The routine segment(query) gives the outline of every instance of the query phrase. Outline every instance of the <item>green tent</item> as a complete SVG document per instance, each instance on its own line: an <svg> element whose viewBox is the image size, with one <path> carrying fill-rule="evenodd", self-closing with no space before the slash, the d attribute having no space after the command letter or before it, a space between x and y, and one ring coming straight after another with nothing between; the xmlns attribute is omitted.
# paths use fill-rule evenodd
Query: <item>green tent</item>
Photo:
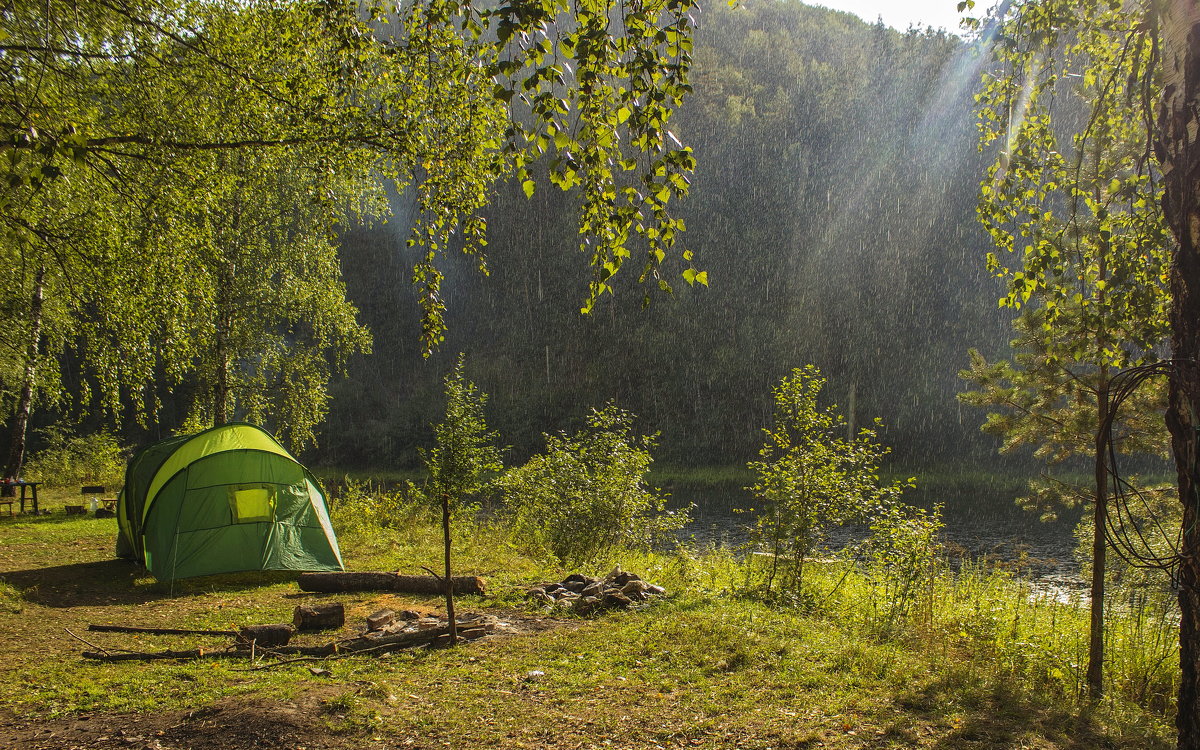
<svg viewBox="0 0 1200 750"><path fill-rule="evenodd" d="M323 493L312 474L300 464L267 432L251 424L231 423L193 435L170 438L145 447L132 458L127 467L125 485L118 497L118 556L142 562L160 581L234 571L259 570L327 571L344 569Z"/></svg>

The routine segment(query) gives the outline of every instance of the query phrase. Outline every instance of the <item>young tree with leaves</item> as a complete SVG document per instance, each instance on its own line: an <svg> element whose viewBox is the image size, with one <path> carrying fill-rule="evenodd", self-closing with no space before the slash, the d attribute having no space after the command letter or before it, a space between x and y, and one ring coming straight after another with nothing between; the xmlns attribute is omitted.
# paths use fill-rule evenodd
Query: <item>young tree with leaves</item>
<svg viewBox="0 0 1200 750"><path fill-rule="evenodd" d="M503 469L500 449L496 444L498 434L488 429L484 414L487 396L465 377L465 355L460 353L455 365L443 380L446 403L443 421L434 426L435 445L424 457L429 477L428 491L440 502L443 529L445 597L452 645L457 641L451 561L452 540L451 524L454 511L462 509L469 499L481 491L488 476Z"/></svg>
<svg viewBox="0 0 1200 750"><path fill-rule="evenodd" d="M1180 613L1180 657L1181 675L1176 721L1179 750L1200 750L1200 416L1200 259L1200 149L1195 148L1195 133L1200 124L1200 5L1196 0L1136 0L1127 4L1111 3L1107 6L1122 17L1112 32L1124 37L1123 50L1150 50L1149 57L1122 54L1107 66L1106 76L1116 82L1127 81L1141 92L1136 121L1155 153L1161 172L1163 214L1177 245L1170 259L1169 282L1171 297L1169 312L1172 357L1169 370L1169 404L1165 415L1177 471L1182 517L1180 544L1176 558L1176 580ZM1045 54L1056 49L1058 41L1081 25L1082 13L1097 4L1050 0L1043 2L1005 3L1001 13L1013 12L1026 19L1024 26L1014 29L1025 42ZM975 6L974 0L964 0L959 7Z"/></svg>
<svg viewBox="0 0 1200 750"><path fill-rule="evenodd" d="M18 477L24 464L27 428L35 408L59 406L66 401L59 361L65 351L86 334L83 321L107 284L122 275L122 264L137 268L137 259L120 244L123 228L118 208L94 197L105 187L86 177L71 181L57 181L42 188L24 203L22 221L0 237L0 267L5 271L9 292L0 308L0 346L5 354L0 373L0 413L9 420L8 453L3 467L4 477Z"/></svg>
<svg viewBox="0 0 1200 750"><path fill-rule="evenodd" d="M979 389L961 396L966 403L1002 411L990 414L984 429L1005 435L1005 451L1022 444L1035 446L1035 454L1056 463L1075 455L1088 455L1094 468L1090 497L1095 523L1092 551L1091 622L1087 683L1094 697L1102 693L1105 560L1109 468L1104 442L1113 377L1122 369L1155 360L1166 335L1169 299L1165 286L1170 241L1157 206L1161 189L1148 155L1141 111L1142 96L1153 96L1119 66L1149 66L1153 50L1136 36L1137 20L1126 15L1120 4L1085 2L1066 7L1056 3L1024 3L1012 16L1001 19L995 50L999 66L980 94L981 147L999 152L981 184L978 213L997 250L988 256L988 267L1008 288L999 303L1020 311L1015 361L992 365L972 351L972 367L961 374ZM1071 31L1052 35L1032 31L1060 21L1060 13L1070 13ZM1084 124L1067 140L1058 110ZM1035 496L1072 495L1053 483L1035 488ZM1141 413L1124 422L1127 428L1146 419ZM1143 399L1142 406L1153 408L1153 399Z"/></svg>
<svg viewBox="0 0 1200 750"><path fill-rule="evenodd" d="M863 427L854 437L846 437L846 421L836 406L821 407L818 400L826 382L815 365L796 368L773 389L775 407L773 425L763 430L765 439L760 452L761 459L747 465L759 478L749 489L758 502L757 536L771 556L764 588L769 597L778 577L785 592L804 599L809 595L804 582L805 562L821 547L830 529L850 523L868 523L897 501L904 489L915 485L912 479L885 484L879 476L879 463L890 451L877 443L875 430Z"/></svg>
<svg viewBox="0 0 1200 750"><path fill-rule="evenodd" d="M199 384L191 421L202 425L221 424L237 418L274 425L275 432L296 450L312 443L327 409L329 380L352 353L370 351L370 334L356 319L357 311L346 298L335 234L341 214L319 197L330 194L344 200L361 193L357 181L338 181L291 160L277 161L268 155L251 163L241 154L216 154L201 174L209 187L202 202L191 208L207 216L189 236L173 238L174 246L184 248L175 271L187 287L186 337L195 351L185 373Z"/></svg>

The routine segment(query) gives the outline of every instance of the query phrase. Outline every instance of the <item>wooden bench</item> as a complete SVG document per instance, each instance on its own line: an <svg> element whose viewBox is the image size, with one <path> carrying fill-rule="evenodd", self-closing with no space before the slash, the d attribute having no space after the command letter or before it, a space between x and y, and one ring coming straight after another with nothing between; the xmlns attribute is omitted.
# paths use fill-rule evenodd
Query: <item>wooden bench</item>
<svg viewBox="0 0 1200 750"><path fill-rule="evenodd" d="M8 514L11 516L16 515L14 514L13 505L16 498L8 497L0 497L0 506L7 505Z"/></svg>

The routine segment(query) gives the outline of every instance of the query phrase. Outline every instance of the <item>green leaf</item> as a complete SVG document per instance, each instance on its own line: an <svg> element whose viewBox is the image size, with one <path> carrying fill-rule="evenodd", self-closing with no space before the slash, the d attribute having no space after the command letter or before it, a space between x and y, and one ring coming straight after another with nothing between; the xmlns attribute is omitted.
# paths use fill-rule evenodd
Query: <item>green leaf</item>
<svg viewBox="0 0 1200 750"><path fill-rule="evenodd" d="M522 184L523 190L527 198L531 198L535 192L536 186L536 182L531 179L527 179Z"/></svg>

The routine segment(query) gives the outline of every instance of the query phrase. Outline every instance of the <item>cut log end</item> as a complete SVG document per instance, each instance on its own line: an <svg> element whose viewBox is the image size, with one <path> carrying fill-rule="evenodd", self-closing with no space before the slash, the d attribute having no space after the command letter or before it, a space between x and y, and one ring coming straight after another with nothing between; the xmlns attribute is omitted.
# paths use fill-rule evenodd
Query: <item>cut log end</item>
<svg viewBox="0 0 1200 750"><path fill-rule="evenodd" d="M340 628L344 625L345 619L344 607L341 602L308 606L297 606L294 611L293 624L297 631L316 631Z"/></svg>
<svg viewBox="0 0 1200 750"><path fill-rule="evenodd" d="M238 638L239 642L247 646L253 642L257 648L268 648L287 645L295 631L291 624L267 624L265 625L256 625L243 627L239 632Z"/></svg>

